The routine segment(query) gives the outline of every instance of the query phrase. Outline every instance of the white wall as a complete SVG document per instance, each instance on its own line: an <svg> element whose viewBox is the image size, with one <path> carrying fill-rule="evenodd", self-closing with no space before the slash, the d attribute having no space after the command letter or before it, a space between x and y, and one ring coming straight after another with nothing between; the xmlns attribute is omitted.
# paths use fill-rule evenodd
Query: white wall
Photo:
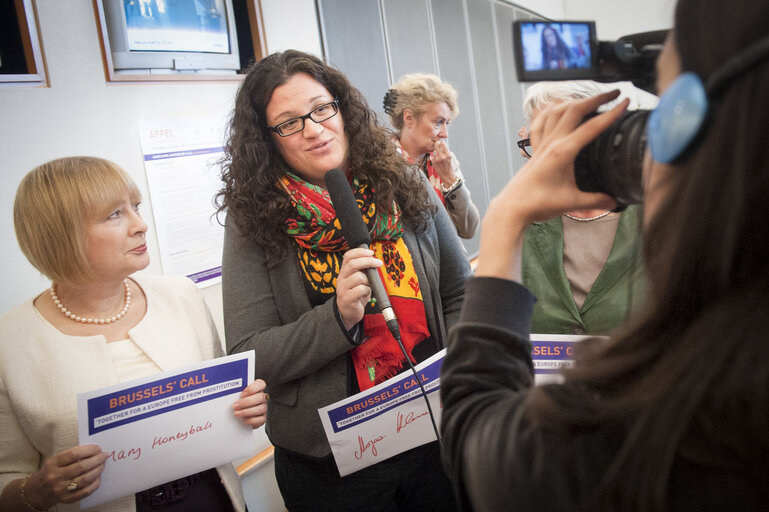
<svg viewBox="0 0 769 512"><path fill-rule="evenodd" d="M562 0L564 7L564 15L566 19L592 20L596 21L596 27L599 40L613 40L625 35L668 28L672 27L675 0Z"/></svg>
<svg viewBox="0 0 769 512"><path fill-rule="evenodd" d="M521 7L547 18L554 19L563 19L565 15L564 6L564 0L503 0L507 3Z"/></svg>
<svg viewBox="0 0 769 512"><path fill-rule="evenodd" d="M266 28L265 32L268 54L289 49L298 49L322 57L322 50L318 28L315 0L261 0L262 14Z"/></svg>

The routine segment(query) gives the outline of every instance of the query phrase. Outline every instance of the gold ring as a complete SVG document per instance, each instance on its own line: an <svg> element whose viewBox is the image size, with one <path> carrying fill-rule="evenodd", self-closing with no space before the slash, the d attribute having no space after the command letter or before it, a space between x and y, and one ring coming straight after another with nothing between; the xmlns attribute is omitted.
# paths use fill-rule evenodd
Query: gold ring
<svg viewBox="0 0 769 512"><path fill-rule="evenodd" d="M76 491L79 487L77 483L73 480L71 481L70 481L66 488L66 489L68 492L72 492Z"/></svg>
<svg viewBox="0 0 769 512"><path fill-rule="evenodd" d="M265 397L265 402L269 401L270 399L270 397L268 393L264 393Z"/></svg>

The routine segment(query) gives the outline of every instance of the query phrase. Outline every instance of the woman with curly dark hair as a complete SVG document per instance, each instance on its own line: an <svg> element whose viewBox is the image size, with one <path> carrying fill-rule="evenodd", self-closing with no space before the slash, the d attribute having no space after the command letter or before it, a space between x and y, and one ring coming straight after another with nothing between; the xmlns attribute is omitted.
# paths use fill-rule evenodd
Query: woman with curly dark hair
<svg viewBox="0 0 769 512"><path fill-rule="evenodd" d="M363 270L378 267L400 322L404 345L411 361L421 362L443 348L447 330L456 320L464 294L463 283L470 270L451 221L422 176L397 155L386 130L378 125L360 92L339 72L311 55L291 50L271 55L251 67L239 91L229 129L218 211L227 213L223 266L224 315L228 352L256 349L258 374L270 383L267 431L275 447L276 478L289 510L424 510L450 510L455 507L447 478L441 469L437 441L418 447L341 478L316 410L371 387L400 372L408 364L370 302L371 292ZM347 247L323 180L327 171L336 167L345 171L373 240L371 250Z"/></svg>
<svg viewBox="0 0 769 512"><path fill-rule="evenodd" d="M546 26L541 35L542 69L562 69L568 67L572 57L570 49L563 40L556 29L551 26Z"/></svg>

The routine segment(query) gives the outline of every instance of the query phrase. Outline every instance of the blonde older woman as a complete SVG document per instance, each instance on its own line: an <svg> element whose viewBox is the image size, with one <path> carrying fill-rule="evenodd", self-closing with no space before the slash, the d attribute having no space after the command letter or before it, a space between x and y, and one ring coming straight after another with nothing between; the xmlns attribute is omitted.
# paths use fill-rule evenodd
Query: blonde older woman
<svg viewBox="0 0 769 512"><path fill-rule="evenodd" d="M139 213L140 192L128 175L115 164L98 158L74 157L51 161L32 170L20 183L14 206L15 231L22 250L32 264L52 281L51 288L0 317L0 508L4 511L55 510L80 510L79 502L97 489L108 456L97 445L78 445L76 394L224 355L211 315L194 283L185 278L132 275L150 264L145 237L147 226ZM228 464L101 505L94 510L127 511L140 510L246 510L239 480L232 465ZM263 425L266 411L263 381L257 380L247 387L234 405L234 414L251 427Z"/></svg>
<svg viewBox="0 0 769 512"><path fill-rule="evenodd" d="M466 185L456 157L448 148L445 142L448 136L448 124L459 115L456 89L436 76L428 74L415 73L405 75L389 89L384 99L384 109L397 133L395 139L399 152L410 162L418 165L426 175L449 214L461 238L472 238L478 230L480 218L477 208L472 202L469 189Z"/></svg>

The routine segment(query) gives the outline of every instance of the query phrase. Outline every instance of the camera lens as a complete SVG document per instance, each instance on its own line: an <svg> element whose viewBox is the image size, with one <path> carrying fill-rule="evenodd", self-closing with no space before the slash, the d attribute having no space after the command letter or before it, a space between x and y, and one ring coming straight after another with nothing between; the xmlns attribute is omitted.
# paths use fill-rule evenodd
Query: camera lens
<svg viewBox="0 0 769 512"><path fill-rule="evenodd" d="M622 209L628 205L639 204L643 198L642 179L642 169L644 153L646 145L646 125L650 110L645 110L625 111L622 116L580 152L575 160L575 176L578 189L588 192L602 192L608 194L617 201L617 209ZM597 114L591 114L587 119Z"/></svg>

